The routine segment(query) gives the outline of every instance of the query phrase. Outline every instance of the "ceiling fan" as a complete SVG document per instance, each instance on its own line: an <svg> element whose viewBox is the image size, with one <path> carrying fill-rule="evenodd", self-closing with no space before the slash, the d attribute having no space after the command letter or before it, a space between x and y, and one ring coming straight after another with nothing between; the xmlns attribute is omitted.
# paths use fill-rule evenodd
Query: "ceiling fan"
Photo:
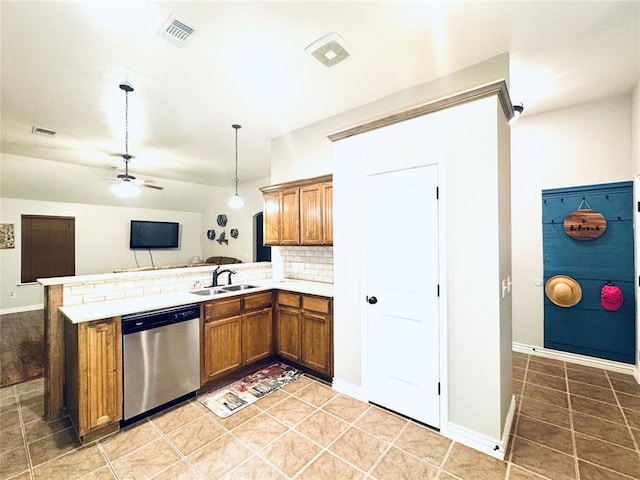
<svg viewBox="0 0 640 480"><path fill-rule="evenodd" d="M119 84L119 88L125 92L125 152L122 156L125 163L125 170L124 174L118 174L115 179L116 183L112 186L112 190L119 196L130 197L139 195L140 191L140 187L145 187L163 191L163 187L152 185L153 181L149 180L138 179L134 176L129 174L129 162L133 157L129 154L128 147L128 93L135 91L132 85L125 81Z"/></svg>

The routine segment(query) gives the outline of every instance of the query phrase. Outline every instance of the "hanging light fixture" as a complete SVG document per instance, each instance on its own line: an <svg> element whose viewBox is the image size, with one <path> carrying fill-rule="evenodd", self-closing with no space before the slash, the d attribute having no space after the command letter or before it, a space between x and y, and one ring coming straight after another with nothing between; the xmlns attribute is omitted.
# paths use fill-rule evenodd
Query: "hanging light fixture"
<svg viewBox="0 0 640 480"><path fill-rule="evenodd" d="M132 158L128 151L128 93L135 91L132 85L126 82L122 82L118 87L125 92L125 154L122 156L125 163L125 173L117 176L119 181L111 187L112 191L117 195L123 197L134 197L140 195L140 188L132 181L136 178L128 174L128 167L130 159Z"/></svg>
<svg viewBox="0 0 640 480"><path fill-rule="evenodd" d="M238 180L239 182L238 173L238 130L242 126L238 124L233 124L232 126L235 130L235 194L231 198L228 203L229 207L234 208L241 208L245 205L243 199L239 196L238 191Z"/></svg>

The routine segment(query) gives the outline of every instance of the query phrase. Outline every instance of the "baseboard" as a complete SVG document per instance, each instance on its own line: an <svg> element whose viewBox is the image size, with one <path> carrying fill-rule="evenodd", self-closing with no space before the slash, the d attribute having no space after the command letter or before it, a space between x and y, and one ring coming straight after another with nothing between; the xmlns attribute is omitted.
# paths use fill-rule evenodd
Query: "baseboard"
<svg viewBox="0 0 640 480"><path fill-rule="evenodd" d="M4 309L0 309L0 315L9 314L19 313L24 312L44 309L44 306L41 304L37 304L33 305L27 305L16 307Z"/></svg>
<svg viewBox="0 0 640 480"><path fill-rule="evenodd" d="M513 342L512 345L512 350L516 352L524 353L578 364L617 372L632 375L640 382L638 370L635 365L629 364L577 354L565 352L529 345Z"/></svg>
<svg viewBox="0 0 640 480"><path fill-rule="evenodd" d="M368 402L368 399L364 398L361 386L356 385L338 378L334 377L333 379L332 386L334 390L344 394L361 401Z"/></svg>
<svg viewBox="0 0 640 480"><path fill-rule="evenodd" d="M515 395L512 398L502 434L502 438L498 441L464 427L451 423L444 425L441 429L441 434L451 439L502 461L505 457L510 435L512 425L514 420L516 405Z"/></svg>

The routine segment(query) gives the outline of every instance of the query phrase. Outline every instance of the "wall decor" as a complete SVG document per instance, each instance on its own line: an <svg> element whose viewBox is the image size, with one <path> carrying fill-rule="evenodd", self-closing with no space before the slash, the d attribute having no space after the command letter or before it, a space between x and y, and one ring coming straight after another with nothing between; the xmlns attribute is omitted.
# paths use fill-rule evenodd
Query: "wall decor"
<svg viewBox="0 0 640 480"><path fill-rule="evenodd" d="M570 213L563 222L565 233L572 238L576 240L587 241L600 237L606 231L607 225L606 218L600 213L592 209L587 202L584 196L577 210Z"/></svg>
<svg viewBox="0 0 640 480"><path fill-rule="evenodd" d="M234 229L236 228L232 229L231 228L230 233L231 237L235 239L238 238L239 233L238 229Z"/></svg>
<svg viewBox="0 0 640 480"><path fill-rule="evenodd" d="M15 248L15 237L14 224L0 224L0 249L10 249Z"/></svg>
<svg viewBox="0 0 640 480"><path fill-rule="evenodd" d="M582 290L579 283L574 279L565 275L557 275L550 278L545 285L545 292L548 298L556 305L562 307L571 307L579 303L582 297Z"/></svg>
<svg viewBox="0 0 640 480"><path fill-rule="evenodd" d="M227 216L223 214L221 214L217 216L217 222L218 226L225 227L227 224L227 220L228 222Z"/></svg>
<svg viewBox="0 0 640 480"><path fill-rule="evenodd" d="M570 308L560 308L546 293L542 292L544 315L544 348L568 352L630 364L634 364L637 352L635 331L636 287L637 278L634 273L633 182L621 182L550 189L542 190L542 225L544 282L558 275L569 276L579 283L582 291L582 299ZM591 238L587 241L579 241L566 233L564 221L573 214L591 210L589 203L606 219L606 234ZM602 304L602 288L607 283L618 286L624 301L620 304L620 297L607 297L606 302ZM589 234L595 230L585 230Z"/></svg>
<svg viewBox="0 0 640 480"><path fill-rule="evenodd" d="M215 230L209 229L211 230L207 230L207 237L209 240L213 240L217 237L216 236Z"/></svg>
<svg viewBox="0 0 640 480"><path fill-rule="evenodd" d="M224 230L219 236L217 240L216 240L221 246L223 243L228 245L228 239L226 238L226 234Z"/></svg>

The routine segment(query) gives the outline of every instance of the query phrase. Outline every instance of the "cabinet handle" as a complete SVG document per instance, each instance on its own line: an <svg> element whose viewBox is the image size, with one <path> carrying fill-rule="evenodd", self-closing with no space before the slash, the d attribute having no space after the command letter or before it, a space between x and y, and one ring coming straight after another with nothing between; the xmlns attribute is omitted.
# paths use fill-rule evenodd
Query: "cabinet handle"
<svg viewBox="0 0 640 480"><path fill-rule="evenodd" d="M369 297L367 295L367 299L366 299L368 303L373 305L376 304L378 300L377 299L375 296Z"/></svg>

